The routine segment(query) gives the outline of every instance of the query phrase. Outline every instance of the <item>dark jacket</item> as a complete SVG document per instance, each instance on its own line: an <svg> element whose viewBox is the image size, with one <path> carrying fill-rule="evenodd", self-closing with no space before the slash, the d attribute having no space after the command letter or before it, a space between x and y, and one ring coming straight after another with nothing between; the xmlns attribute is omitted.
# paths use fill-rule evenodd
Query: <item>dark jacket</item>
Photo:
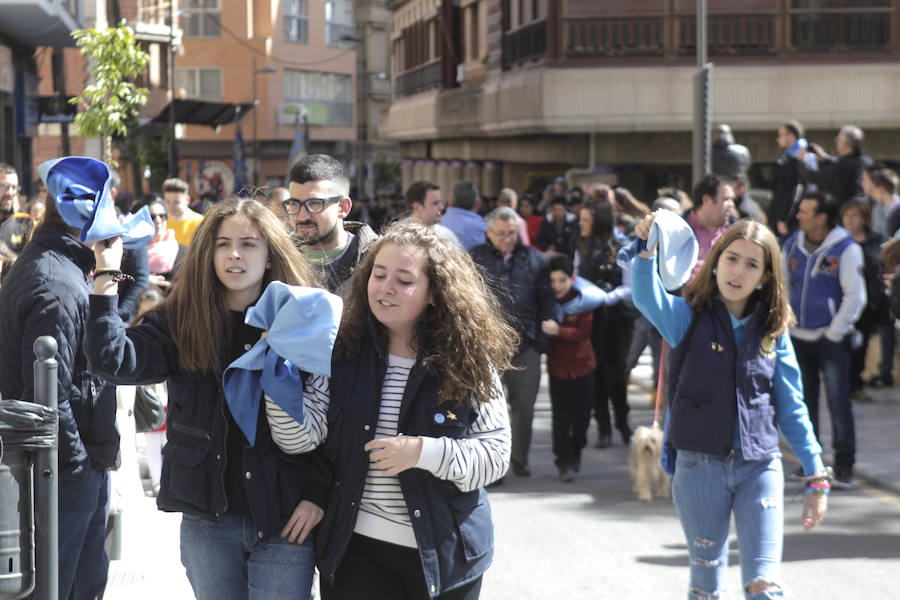
<svg viewBox="0 0 900 600"><path fill-rule="evenodd" d="M804 190L805 178L805 172L800 159L785 153L778 160L778 164L772 191L772 198L767 211L768 224L772 230L777 232L777 225L778 221L785 222L790 232L794 231L797 225L795 215Z"/></svg>
<svg viewBox="0 0 900 600"><path fill-rule="evenodd" d="M571 258L574 254L574 247L575 241L578 235L578 224L577 220L571 220L567 217L564 221L561 227L557 228L557 224L553 220L552 214L543 219L540 225L535 245L544 251L550 250L551 246L556 252L569 255Z"/></svg>
<svg viewBox="0 0 900 600"><path fill-rule="evenodd" d="M220 376L184 371L179 364L178 349L169 334L168 324L159 312L150 312L143 324L125 329L117 313L116 296L91 295L85 349L91 368L116 384L145 384L168 381L167 442L164 452L160 491L156 502L161 510L187 513L210 520L221 521L228 509L225 480L228 434L237 434L236 430L229 430ZM302 498L324 507L329 485L314 464L315 457L308 454L293 456L282 453L271 439L267 420L261 403L255 446L249 448L243 440L244 488L253 523L261 539L278 534Z"/></svg>
<svg viewBox="0 0 900 600"><path fill-rule="evenodd" d="M779 451L779 440L775 417L774 377L776 361L775 340L762 336L766 309L762 303L758 304L745 326L740 348L736 346L730 315L721 301L716 300L714 310L696 313L684 338L672 351L669 373L670 411L668 422L668 443L678 450L686 450L724 456L730 453L734 445L734 426L738 423L742 455L749 460L760 459Z"/></svg>
<svg viewBox="0 0 900 600"><path fill-rule="evenodd" d="M323 520L316 530L319 570L332 584L352 536L369 466L369 457L363 446L374 439L387 363L386 348L374 325L370 323L370 337L361 350L358 360L334 360L332 367L329 415L329 434L322 451L334 464L334 485ZM471 581L482 575L491 563L493 551L493 530L489 504L483 488L463 493L451 482L439 479L423 469L409 469L399 474L400 484L414 530L429 595L435 596ZM472 409L438 404L436 400L439 383L437 374L423 366L419 359L410 373L404 390L397 431L403 435L464 438L477 413ZM434 415L451 407L457 419L437 424Z"/></svg>
<svg viewBox="0 0 900 600"><path fill-rule="evenodd" d="M379 237L372 228L363 223L348 221L343 221L344 230L351 234L345 250L336 258L328 264L321 266L312 265L317 269L322 280L322 284L328 291L345 297L349 287L349 282L355 270L364 260L372 243ZM294 242L300 247L303 243L296 237Z"/></svg>
<svg viewBox="0 0 900 600"><path fill-rule="evenodd" d="M126 248L123 253L121 270L133 277L134 281L123 280L118 284L119 307L119 314L124 322L129 323L133 320L137 313L138 307L138 298L141 292L148 286L149 278L148 247L144 245L136 248Z"/></svg>
<svg viewBox="0 0 900 600"><path fill-rule="evenodd" d="M573 379L585 376L594 370L596 366L596 359L591 340L593 325L593 313L589 311L578 314L563 314L563 318L559 323L559 331L553 340L552 345L547 357L547 368L550 376L559 379ZM574 292L562 300L566 301L573 299L578 292Z"/></svg>
<svg viewBox="0 0 900 600"><path fill-rule="evenodd" d="M82 345L88 310L88 298L93 286L88 275L95 266L93 251L63 229L45 223L37 229L31 242L25 246L0 291L0 391L2 397L33 401L33 343L38 336L50 335L58 342L59 465L61 478L68 480L83 480L88 476L90 467L111 467L115 464L119 445L119 436L115 424L116 403L114 389L89 373Z"/></svg>
<svg viewBox="0 0 900 600"><path fill-rule="evenodd" d="M827 155L819 160L817 169L811 169L807 166L803 167L806 178L817 186L821 191L831 194L841 204L854 197L862 195L862 173L864 169L872 165L873 161L866 155L852 153L836 157Z"/></svg>
<svg viewBox="0 0 900 600"><path fill-rule="evenodd" d="M733 136L729 136L714 140L711 146L711 168L713 173L726 177L733 178L739 175L746 175L751 163L751 156L747 147L734 142Z"/></svg>
<svg viewBox="0 0 900 600"><path fill-rule="evenodd" d="M618 264L616 258L619 247L616 241L611 239L605 243L597 242L591 242L586 252L579 252L578 275L589 281L608 293L623 285L623 274L622 269ZM601 306L597 312L613 319L635 319L638 314L630 295L611 306ZM600 323L595 320L595 330Z"/></svg>
<svg viewBox="0 0 900 600"><path fill-rule="evenodd" d="M509 261L504 261L503 255L489 241L471 249L470 253L474 261L483 267L489 284L501 303L504 313L511 325L522 337L520 348L527 344L534 346L541 352L546 352L549 348L551 339L540 331L540 323L547 319L555 319L557 304L550 285L547 259L535 249L517 242Z"/></svg>

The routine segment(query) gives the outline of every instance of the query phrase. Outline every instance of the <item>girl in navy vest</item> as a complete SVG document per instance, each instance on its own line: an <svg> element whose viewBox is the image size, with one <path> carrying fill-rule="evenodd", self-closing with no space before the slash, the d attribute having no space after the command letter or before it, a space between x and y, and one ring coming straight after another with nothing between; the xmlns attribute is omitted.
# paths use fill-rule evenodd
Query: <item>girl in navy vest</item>
<svg viewBox="0 0 900 600"><path fill-rule="evenodd" d="M84 345L90 369L113 384L145 384L168 381L167 437L157 503L160 510L183 513L181 528L181 559L198 600L277 599L309 599L316 555L311 530L321 520L330 485L325 464L318 469L315 455L289 456L273 444L267 419L258 417L254 442L251 446L225 400L222 381L223 369L259 341L262 330L245 323L245 313L271 281L310 286L317 280L275 215L256 200L231 198L212 206L197 229L171 294L138 325L125 329L116 309L116 290L122 255L122 241L94 244L96 267ZM303 403L308 427L326 420L327 403ZM307 452L325 436L307 435Z"/></svg>
<svg viewBox="0 0 900 600"><path fill-rule="evenodd" d="M493 543L490 510L483 487L503 477L510 461L510 436L506 406L498 373L508 368L516 345L515 336L469 255L457 244L441 238L430 228L408 222L391 226L370 251L352 281L333 358L327 440L322 449L334 465L334 486L317 537L323 599L473 599L479 597L482 575L491 562ZM283 449L291 446L291 432L283 429L274 436Z"/></svg>
<svg viewBox="0 0 900 600"><path fill-rule="evenodd" d="M636 306L660 331L672 348L668 382L670 413L667 423L667 450L675 454L673 495L690 553L690 599L720 596L727 569L729 523L734 513L746 598L783 598L778 582L783 540L784 475L778 441L779 427L802 465L808 481L801 522L807 531L821 522L825 512L829 482L803 399L801 374L787 331L793 320L782 273L779 247L770 229L746 219L731 226L713 246L703 267L684 291L684 298L668 294L657 273L654 247L633 260L633 297ZM654 219L651 213L636 228L637 236L646 240Z"/></svg>

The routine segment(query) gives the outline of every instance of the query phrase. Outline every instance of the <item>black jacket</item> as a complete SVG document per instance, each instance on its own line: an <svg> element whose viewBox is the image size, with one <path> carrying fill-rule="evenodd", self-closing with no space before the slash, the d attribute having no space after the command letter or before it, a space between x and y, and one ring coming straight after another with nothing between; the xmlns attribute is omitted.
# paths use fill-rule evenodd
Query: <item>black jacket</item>
<svg viewBox="0 0 900 600"><path fill-rule="evenodd" d="M862 171L874 163L868 156L854 153L837 157L827 156L819 160L817 169L810 169L804 166L804 172L807 179L818 186L821 191L831 194L841 204L854 197L862 194Z"/></svg>
<svg viewBox="0 0 900 600"><path fill-rule="evenodd" d="M386 348L374 325L370 323L370 335L357 360L333 360L328 421L330 431L322 450L334 465L334 485L323 520L316 530L319 570L332 584L353 532L369 466L369 455L362 449L375 435L387 362ZM493 530L490 509L484 488L462 493L453 483L438 478L423 469L409 469L399 474L400 485L409 512L428 589L422 591L435 596L476 579L490 566L493 552ZM405 435L464 438L476 414L474 410L438 404L436 400L439 382L436 374L417 361L410 373L403 393L397 430ZM450 407L458 418L437 423L434 414L445 412Z"/></svg>
<svg viewBox="0 0 900 600"><path fill-rule="evenodd" d="M799 159L784 153L778 160L778 165L772 189L772 199L767 211L768 225L772 230L777 232L777 223L781 221L786 223L791 234L796 228L796 212L805 186L805 172Z"/></svg>
<svg viewBox="0 0 900 600"><path fill-rule="evenodd" d="M82 345L88 309L88 298L93 286L88 275L95 266L93 251L63 229L45 223L37 229L31 242L25 246L0 291L0 392L3 398L33 401L33 344L36 338L45 335L54 336L58 345L59 464L61 478L69 480L83 480L88 476L90 467L110 467L115 464L119 445L119 437L115 422L116 405L114 389L89 373Z"/></svg>
<svg viewBox="0 0 900 600"><path fill-rule="evenodd" d="M471 249L470 253L474 261L483 267L490 287L497 296L511 325L522 337L520 348L527 344L534 346L541 352L547 352L552 340L541 332L540 323L547 319L555 319L557 304L550 283L546 257L534 248L517 243L508 262L504 261L503 255L489 241Z"/></svg>
<svg viewBox="0 0 900 600"><path fill-rule="evenodd" d="M168 381L167 442L164 452L158 507L163 511L182 512L221 522L227 510L226 481L227 433L238 434L235 430L229 432L224 395L220 376L184 371L180 366L178 349L169 334L168 324L159 312L150 313L143 324L125 329L117 312L117 296L92 295L85 339L85 351L91 368L116 384L144 384ZM293 456L282 453L271 439L268 423L261 403L255 446L249 447L243 442L244 489L254 525L262 539L278 534L302 498L324 507L330 485L325 470L317 469L316 457L308 454Z"/></svg>

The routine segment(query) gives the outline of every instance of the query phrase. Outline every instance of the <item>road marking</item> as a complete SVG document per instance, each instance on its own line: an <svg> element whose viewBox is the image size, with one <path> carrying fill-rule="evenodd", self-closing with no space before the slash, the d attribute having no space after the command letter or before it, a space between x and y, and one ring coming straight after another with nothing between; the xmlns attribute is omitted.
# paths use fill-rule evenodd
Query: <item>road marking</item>
<svg viewBox="0 0 900 600"><path fill-rule="evenodd" d="M858 486L859 491L892 505L896 507L900 507L900 498L898 498L896 494L877 488L866 486Z"/></svg>

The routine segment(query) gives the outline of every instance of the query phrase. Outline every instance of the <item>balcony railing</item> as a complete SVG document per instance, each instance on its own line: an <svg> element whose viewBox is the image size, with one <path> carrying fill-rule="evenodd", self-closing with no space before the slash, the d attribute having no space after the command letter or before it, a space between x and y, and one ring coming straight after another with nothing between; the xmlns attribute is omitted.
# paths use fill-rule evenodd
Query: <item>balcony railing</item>
<svg viewBox="0 0 900 600"><path fill-rule="evenodd" d="M708 51L710 55L767 54L776 52L777 40L777 16L773 14L758 14L754 15L712 15L708 17ZM682 54L694 54L696 50L696 17L678 19L678 52Z"/></svg>
<svg viewBox="0 0 900 600"><path fill-rule="evenodd" d="M573 57L596 55L612 56L629 55L661 55L665 53L664 17L632 18L580 19L566 19L564 23L565 31L565 55Z"/></svg>
<svg viewBox="0 0 900 600"><path fill-rule="evenodd" d="M399 96L404 96L414 94L430 88L439 87L441 84L441 60L438 58L408 70L397 76L395 80L395 94Z"/></svg>
<svg viewBox="0 0 900 600"><path fill-rule="evenodd" d="M508 69L512 66L526 60L540 58L546 53L547 45L547 21L539 21L514 31L503 33L502 52L502 59L503 69Z"/></svg>
<svg viewBox="0 0 900 600"><path fill-rule="evenodd" d="M834 8L808 8L809 4L789 2L779 9L724 13L711 13L708 18L708 51L711 57L734 56L800 56L809 52L824 52L875 56L900 55L900 27L892 27L892 23L900 21L900 3L880 3L870 0L859 5L851 4ZM611 59L617 57L675 57L693 55L696 50L696 15L670 9L653 14L637 16L611 14L607 16L569 13L561 15L555 39L559 39L558 54L550 59ZM514 33L504 35L504 67L513 62L507 59L507 47L513 47Z"/></svg>

